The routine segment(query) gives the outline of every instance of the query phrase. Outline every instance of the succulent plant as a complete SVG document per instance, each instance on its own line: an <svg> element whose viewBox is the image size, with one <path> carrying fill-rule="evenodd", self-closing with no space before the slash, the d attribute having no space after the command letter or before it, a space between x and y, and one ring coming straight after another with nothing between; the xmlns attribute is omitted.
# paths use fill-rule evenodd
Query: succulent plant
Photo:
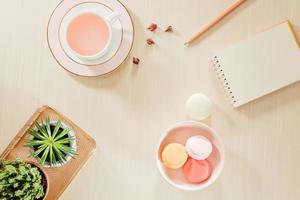
<svg viewBox="0 0 300 200"><path fill-rule="evenodd" d="M63 127L62 123L59 119L56 124L50 123L49 117L45 117L47 118L41 123L36 122L35 125L36 127L33 129L29 129L29 133L33 137L29 140L28 140L25 146L32 148L33 152L30 156L31 157L39 158L40 164L43 165L47 162L51 167L59 165L63 165L67 161L66 156L74 157L76 155L76 151L71 145L72 141L76 138L69 135L71 129L67 127Z"/></svg>
<svg viewBox="0 0 300 200"><path fill-rule="evenodd" d="M26 163L19 159L15 161L0 160L0 200L30 200L41 199L45 195L44 188L42 181L42 175L38 168Z"/></svg>

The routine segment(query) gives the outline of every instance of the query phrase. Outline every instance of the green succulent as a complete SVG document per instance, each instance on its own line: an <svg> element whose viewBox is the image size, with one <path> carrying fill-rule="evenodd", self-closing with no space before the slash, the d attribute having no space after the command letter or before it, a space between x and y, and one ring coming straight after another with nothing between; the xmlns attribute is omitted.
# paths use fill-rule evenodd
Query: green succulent
<svg viewBox="0 0 300 200"><path fill-rule="evenodd" d="M38 168L26 163L19 159L14 161L0 160L0 200L30 200L41 199L45 195L43 186L42 181L42 177L41 173Z"/></svg>
<svg viewBox="0 0 300 200"><path fill-rule="evenodd" d="M30 157L35 158L39 158L40 165L44 165L47 161L51 167L64 164L66 161L66 156L68 155L72 157L76 156L76 150L71 147L71 143L76 137L70 137L68 133L72 130L68 127L66 128L62 127L62 124L60 120L57 121L55 125L51 124L49 117L45 117L47 118L41 123L35 122L35 129L29 129L28 132L32 135L32 139L28 140L25 146L30 147L33 151Z"/></svg>

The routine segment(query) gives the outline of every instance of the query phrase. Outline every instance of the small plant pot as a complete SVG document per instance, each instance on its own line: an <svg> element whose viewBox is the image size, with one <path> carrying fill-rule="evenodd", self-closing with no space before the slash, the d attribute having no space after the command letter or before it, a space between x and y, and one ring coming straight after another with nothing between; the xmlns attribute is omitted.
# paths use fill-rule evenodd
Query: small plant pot
<svg viewBox="0 0 300 200"><path fill-rule="evenodd" d="M43 197L37 200L42 200L46 199L47 196L49 191L49 179L46 173L39 165L35 163L30 161L26 161L26 163L27 163L34 167L38 168L39 172L41 173L42 179L42 184L44 189L44 193L45 193L44 197Z"/></svg>
<svg viewBox="0 0 300 200"><path fill-rule="evenodd" d="M42 166L47 168L54 167L61 167L65 165L67 163L72 159L72 156L68 154L67 153L64 157L65 159L66 160L61 163L57 163L51 166L49 162L46 161L44 165ZM67 135L66 137L75 138L74 140L71 140L70 144L67 146L69 146L75 150L77 153L77 147L75 134L73 130L71 130ZM50 124L50 128L53 129L56 125L58 121L51 121ZM61 128L59 129L63 130L67 128L68 126L62 122L61 123ZM38 156L36 158L39 162L41 158ZM40 125L42 125L41 122ZM34 129L37 130L37 128ZM34 150L36 150L35 148Z"/></svg>
<svg viewBox="0 0 300 200"><path fill-rule="evenodd" d="M60 198L60 197L73 180L96 150L96 141L87 133L65 116L54 109L48 106L43 106L36 111L30 118L22 128L19 133L15 136L9 144L0 155L1 159L6 160L10 160L18 158L27 161L31 161L35 163L44 170L46 174L46 178L49 184L45 200L55 200ZM75 153L76 158L74 159L72 158L67 164L62 167L52 168L46 168L42 165L38 163L37 157L32 158L30 155L33 147L27 144L32 140L32 134L35 127L35 123L40 122L40 123L44 122L45 123L48 116L52 117L49 123L54 120L54 124L59 121L63 121L69 128L72 128L76 136L76 142L77 150Z"/></svg>

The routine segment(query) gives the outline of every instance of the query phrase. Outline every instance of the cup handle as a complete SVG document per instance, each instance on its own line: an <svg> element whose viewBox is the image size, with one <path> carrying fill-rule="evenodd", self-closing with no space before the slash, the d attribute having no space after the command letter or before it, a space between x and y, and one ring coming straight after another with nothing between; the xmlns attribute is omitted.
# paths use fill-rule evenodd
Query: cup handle
<svg viewBox="0 0 300 200"><path fill-rule="evenodd" d="M106 20L109 24L113 24L118 18L119 20L120 15L121 17L121 12L117 11L115 11L109 15L106 19Z"/></svg>

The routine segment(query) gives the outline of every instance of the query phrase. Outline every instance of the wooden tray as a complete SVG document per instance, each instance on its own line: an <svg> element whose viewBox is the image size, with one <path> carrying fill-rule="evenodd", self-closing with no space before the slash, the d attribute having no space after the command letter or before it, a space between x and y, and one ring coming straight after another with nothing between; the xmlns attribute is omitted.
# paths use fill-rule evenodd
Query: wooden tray
<svg viewBox="0 0 300 200"><path fill-rule="evenodd" d="M43 168L48 176L48 180L49 184L48 193L45 200L54 200L58 199L63 192L71 182L89 158L96 150L96 141L92 138L85 132L66 117L58 112L54 109L48 106L43 106L37 110L7 147L1 155L1 158L8 160L13 160L17 158L27 161L31 161L35 163L39 162L35 159L31 159L27 157L30 155L30 150L28 147L24 147L24 144L30 136L27 132L28 129L34 127L34 122L44 120L46 116L49 116L51 120L55 120L60 119L74 131L76 136L77 147L77 151L78 155L63 166L55 168Z"/></svg>

